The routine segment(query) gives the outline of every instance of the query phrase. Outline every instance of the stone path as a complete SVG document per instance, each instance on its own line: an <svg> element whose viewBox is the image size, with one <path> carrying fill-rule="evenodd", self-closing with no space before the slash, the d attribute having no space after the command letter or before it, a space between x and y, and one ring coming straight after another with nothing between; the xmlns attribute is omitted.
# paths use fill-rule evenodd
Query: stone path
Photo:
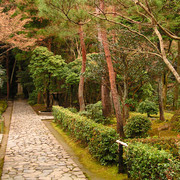
<svg viewBox="0 0 180 180"><path fill-rule="evenodd" d="M85 180L86 178L82 171L80 169L74 162L63 148L49 131L43 123L40 118L25 101L15 101L13 108L11 124L5 158L2 176L1 179L4 180L60 180Z"/></svg>

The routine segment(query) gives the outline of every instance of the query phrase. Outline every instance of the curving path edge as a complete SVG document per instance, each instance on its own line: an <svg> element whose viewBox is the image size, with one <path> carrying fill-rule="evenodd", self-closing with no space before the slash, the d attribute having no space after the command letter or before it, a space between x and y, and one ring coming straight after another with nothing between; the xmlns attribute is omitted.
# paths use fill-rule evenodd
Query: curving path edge
<svg viewBox="0 0 180 180"><path fill-rule="evenodd" d="M4 180L66 180L83 180L87 179L81 170L59 143L46 127L39 117L27 103L26 101L15 101L13 105L13 109L11 123L6 152L4 162L3 171L1 179Z"/></svg>

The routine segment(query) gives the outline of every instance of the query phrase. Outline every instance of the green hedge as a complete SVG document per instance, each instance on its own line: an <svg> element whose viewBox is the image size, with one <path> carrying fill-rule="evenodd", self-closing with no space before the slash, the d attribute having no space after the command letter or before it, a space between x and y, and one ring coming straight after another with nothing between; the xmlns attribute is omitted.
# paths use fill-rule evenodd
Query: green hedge
<svg viewBox="0 0 180 180"><path fill-rule="evenodd" d="M151 128L151 121L146 117L140 115L136 115L138 116L135 116L127 120L127 122L124 128L124 130L126 137L130 138L141 137L147 137L148 133L147 135L148 130Z"/></svg>
<svg viewBox="0 0 180 180"><path fill-rule="evenodd" d="M128 169L129 176L133 179L143 179L143 180L147 179L147 180L151 179L155 180L160 179L166 180L171 179L178 179L179 176L180 178L180 162L174 159L171 154L163 150L159 150L156 148L146 144L138 143L133 144L129 143L128 148L126 148L126 162Z"/></svg>
<svg viewBox="0 0 180 180"><path fill-rule="evenodd" d="M60 124L63 129L69 132L70 132L70 134L87 147L88 147L89 151L92 155L94 157L102 164L104 165L109 164L111 164L117 161L117 152L118 146L116 142L115 142L119 137L115 130L111 128L103 126L103 125L96 123L93 121L87 118L71 112L69 110L62 107L57 106L53 106L53 114L55 118L55 121Z"/></svg>
<svg viewBox="0 0 180 180"><path fill-rule="evenodd" d="M0 102L0 117L4 111L5 113L5 111L7 107L7 102L2 100Z"/></svg>
<svg viewBox="0 0 180 180"><path fill-rule="evenodd" d="M168 152L169 153L170 153L175 157L180 159L180 138L178 137L174 138L148 138L142 139L144 138L133 139L129 140L131 139L126 140L127 143L142 142L144 144L148 144L159 149L159 150L163 150L162 149Z"/></svg>

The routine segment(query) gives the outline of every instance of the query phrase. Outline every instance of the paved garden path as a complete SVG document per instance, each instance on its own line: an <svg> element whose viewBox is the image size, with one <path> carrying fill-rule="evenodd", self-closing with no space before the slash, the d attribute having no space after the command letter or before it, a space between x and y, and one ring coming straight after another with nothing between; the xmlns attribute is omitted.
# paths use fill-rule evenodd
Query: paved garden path
<svg viewBox="0 0 180 180"><path fill-rule="evenodd" d="M63 148L49 131L39 117L28 104L24 101L14 101L11 123L8 141L4 163L3 171L1 179L4 180L24 180L22 179L29 180L73 180L71 179L80 180L86 180L85 176L78 166L74 162Z"/></svg>

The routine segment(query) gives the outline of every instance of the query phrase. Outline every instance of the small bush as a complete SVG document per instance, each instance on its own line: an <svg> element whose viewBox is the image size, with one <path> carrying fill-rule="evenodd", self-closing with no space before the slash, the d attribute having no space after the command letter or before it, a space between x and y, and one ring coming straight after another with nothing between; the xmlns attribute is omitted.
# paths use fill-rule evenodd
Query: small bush
<svg viewBox="0 0 180 180"><path fill-rule="evenodd" d="M7 107L7 101L0 101L0 116L4 111L5 113L5 111Z"/></svg>
<svg viewBox="0 0 180 180"><path fill-rule="evenodd" d="M164 150L169 153L170 153L175 157L180 159L180 153L179 155L180 147L180 137L175 137L177 138L145 138L127 139L126 142L132 143L141 142L141 143L150 145L154 147L158 148L158 150Z"/></svg>
<svg viewBox="0 0 180 180"><path fill-rule="evenodd" d="M88 118L89 118L98 123L105 124L109 123L109 119L104 117L102 111L102 105L101 101L98 101L98 102L94 104L90 104L85 107L85 111L79 112L80 115L85 116Z"/></svg>
<svg viewBox="0 0 180 180"><path fill-rule="evenodd" d="M180 132L180 109L178 110L177 110L171 119L171 124L173 128L173 130L178 131L176 132Z"/></svg>
<svg viewBox="0 0 180 180"><path fill-rule="evenodd" d="M138 111L141 113L147 113L147 116L150 117L150 115L155 114L159 113L158 112L158 109L156 104L154 102L147 100L144 101L139 104Z"/></svg>
<svg viewBox="0 0 180 180"><path fill-rule="evenodd" d="M137 144L130 144L128 145L128 149L126 149L126 162L129 174L132 179L150 179L154 180L161 179L170 179L177 178L179 174L179 169L180 165L179 162L174 159L171 154L168 153L163 150L158 150L158 149L148 145L140 143L135 143Z"/></svg>
<svg viewBox="0 0 180 180"><path fill-rule="evenodd" d="M73 113L77 113L77 109L74 107L68 107L67 109L71 112Z"/></svg>
<svg viewBox="0 0 180 180"><path fill-rule="evenodd" d="M94 157L103 165L107 164L111 164L117 161L117 152L118 146L116 142L119 136L118 135L114 129L107 127L106 127L101 124L96 123L93 121L87 118L71 112L67 109L63 108L64 107L53 106L53 114L55 118L55 121L60 124L63 129L67 131L77 140L81 142L84 146L88 147L89 151L92 155Z"/></svg>
<svg viewBox="0 0 180 180"><path fill-rule="evenodd" d="M126 137L130 138L141 137L146 137L147 135L148 130L151 128L151 121L147 118L143 116L138 116L140 115L136 116L135 116L127 120L127 123L124 128L125 133Z"/></svg>
<svg viewBox="0 0 180 180"><path fill-rule="evenodd" d="M32 93L30 93L29 97L28 102L30 105L34 105L37 104L37 99L38 93L35 89Z"/></svg>

